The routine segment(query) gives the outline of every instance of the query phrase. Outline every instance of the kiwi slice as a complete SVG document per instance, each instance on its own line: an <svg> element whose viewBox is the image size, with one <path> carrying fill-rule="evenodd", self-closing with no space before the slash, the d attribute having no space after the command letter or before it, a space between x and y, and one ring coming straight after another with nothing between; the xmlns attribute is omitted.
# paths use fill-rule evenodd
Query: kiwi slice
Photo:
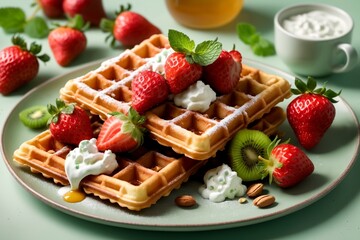
<svg viewBox="0 0 360 240"><path fill-rule="evenodd" d="M33 129L37 129L45 127L47 124L48 119L52 116L50 114L48 111L46 106L33 106L23 110L19 113L19 117L22 123L26 126Z"/></svg>
<svg viewBox="0 0 360 240"><path fill-rule="evenodd" d="M266 134L262 132L257 130L243 129L236 133L233 139L231 140L229 148L229 157L231 168L241 177L243 181L254 181L263 178L261 171L261 163L258 158L259 155L266 158L268 157L267 150L268 146L271 144L271 140Z"/></svg>

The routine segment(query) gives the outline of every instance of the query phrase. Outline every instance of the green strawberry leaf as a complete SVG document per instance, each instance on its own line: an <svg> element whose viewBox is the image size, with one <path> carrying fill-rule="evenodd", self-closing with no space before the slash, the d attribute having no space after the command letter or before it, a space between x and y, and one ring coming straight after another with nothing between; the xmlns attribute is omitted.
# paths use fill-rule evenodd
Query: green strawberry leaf
<svg viewBox="0 0 360 240"><path fill-rule="evenodd" d="M13 7L7 7L5 8L0 8L0 25L6 33L14 33L23 32L24 30L24 25L26 22L26 16L23 10L19 8Z"/></svg>
<svg viewBox="0 0 360 240"><path fill-rule="evenodd" d="M30 46L30 52L34 54L35 55L36 55L41 52L42 48L42 46L38 44L37 44L34 42L32 42Z"/></svg>
<svg viewBox="0 0 360 240"><path fill-rule="evenodd" d="M296 77L295 82L296 89L292 89L292 91L294 94L293 90L294 92L295 90L299 92L298 94L305 93L307 91L307 87L306 83L304 83L301 79L297 78Z"/></svg>
<svg viewBox="0 0 360 240"><path fill-rule="evenodd" d="M27 46L26 41L22 37L18 35L14 35L11 40L12 44L15 45L19 46L22 50L27 51Z"/></svg>
<svg viewBox="0 0 360 240"><path fill-rule="evenodd" d="M316 88L317 84L316 80L313 77L309 76L308 79L307 83L298 78L295 78L295 84L296 88L291 89L291 92L296 95L298 95L306 93L311 93L321 95L327 98L330 102L334 103L338 102L338 101L334 99L336 97L340 95L342 91L341 89L338 93L337 93L330 89L326 89L325 84L320 88Z"/></svg>
<svg viewBox="0 0 360 240"><path fill-rule="evenodd" d="M34 17L25 23L24 28L24 32L29 36L33 38L44 38L48 36L50 30L44 18L40 17Z"/></svg>
<svg viewBox="0 0 360 240"><path fill-rule="evenodd" d="M312 77L308 77L307 85L306 86L308 91L313 91L315 90L317 85L316 80Z"/></svg>

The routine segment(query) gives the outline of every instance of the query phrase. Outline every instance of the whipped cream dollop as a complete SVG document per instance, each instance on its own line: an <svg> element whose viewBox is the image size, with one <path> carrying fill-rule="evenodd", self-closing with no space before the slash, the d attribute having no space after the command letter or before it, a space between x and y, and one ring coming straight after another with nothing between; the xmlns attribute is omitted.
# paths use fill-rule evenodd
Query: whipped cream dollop
<svg viewBox="0 0 360 240"><path fill-rule="evenodd" d="M336 37L341 35L348 30L348 28L344 21L340 18L332 14L322 11L316 10L301 14L295 15L283 21L283 25L284 29L291 33L295 35L312 39L324 39L329 38Z"/></svg>
<svg viewBox="0 0 360 240"><path fill-rule="evenodd" d="M166 48L159 53L153 57L151 64L151 70L158 73L163 75L165 71L164 72L164 67L166 60L170 54L171 55L175 51L171 48L166 49Z"/></svg>
<svg viewBox="0 0 360 240"><path fill-rule="evenodd" d="M71 185L71 190L75 190L79 188L80 181L85 177L89 175L110 174L118 167L118 165L115 154L110 151L112 150L107 150L103 153L98 151L96 144L96 140L97 139L93 138L89 140L84 140L79 143L79 147L74 149L67 154L65 161L65 171L69 181Z"/></svg>
<svg viewBox="0 0 360 240"><path fill-rule="evenodd" d="M247 189L245 185L242 184L242 178L238 177L236 172L232 171L232 170L227 164L223 164L216 168L208 170L204 176L204 185L200 186L199 191L202 197L208 199L213 202L223 202L226 198L231 199L245 195Z"/></svg>
<svg viewBox="0 0 360 240"><path fill-rule="evenodd" d="M174 96L174 101L175 105L185 108L189 110L201 112L205 112L213 101L216 100L216 94L211 88L209 85L205 85L202 81L199 80L184 91Z"/></svg>

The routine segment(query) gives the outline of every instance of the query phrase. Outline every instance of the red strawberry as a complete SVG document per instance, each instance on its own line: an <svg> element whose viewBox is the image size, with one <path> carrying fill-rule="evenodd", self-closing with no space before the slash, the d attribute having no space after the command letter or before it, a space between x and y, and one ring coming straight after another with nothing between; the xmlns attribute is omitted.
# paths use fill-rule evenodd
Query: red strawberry
<svg viewBox="0 0 360 240"><path fill-rule="evenodd" d="M166 81L163 76L156 72L148 70L141 72L133 79L131 88L133 92L132 99L132 106L138 113L143 113L153 107L160 103L164 102L167 98L169 94L169 89Z"/></svg>
<svg viewBox="0 0 360 240"><path fill-rule="evenodd" d="M106 14L103 5L102 0L64 0L63 3L63 7L64 11L68 16L73 17L78 14L82 16L84 20L90 22L92 26L99 26L99 24L102 18L106 18Z"/></svg>
<svg viewBox="0 0 360 240"><path fill-rule="evenodd" d="M57 141L68 144L77 145L83 140L90 140L93 136L93 132L89 116L83 109L72 104L66 105L62 100L58 99L56 101L56 106L49 104L47 109L52 116L49 121L50 125L49 127L52 135Z"/></svg>
<svg viewBox="0 0 360 240"><path fill-rule="evenodd" d="M30 49L27 49L27 45L23 38L15 35L12 39L13 46L7 47L0 51L0 94L6 95L10 93L19 88L33 79L37 76L39 69L39 63L37 59L38 57L41 61L46 62L49 60L49 56L45 54L38 56L41 50L41 46L33 42L30 47Z"/></svg>
<svg viewBox="0 0 360 240"><path fill-rule="evenodd" d="M85 31L89 25L84 23L82 18L80 15L76 15L73 19L70 19L69 23L64 26L60 26L51 31L48 37L49 45L58 64L62 66L67 66L78 56L86 49L87 41L86 37L83 31Z"/></svg>
<svg viewBox="0 0 360 240"><path fill-rule="evenodd" d="M130 151L135 149L143 143L143 134L144 130L141 126L145 121L145 117L141 116L131 107L127 115L118 112L112 113L110 117L105 121L100 131L97 141L97 146L99 151L111 150L113 152L125 152Z"/></svg>
<svg viewBox="0 0 360 240"><path fill-rule="evenodd" d="M60 18L64 16L63 4L63 0L37 0L45 15L49 18Z"/></svg>
<svg viewBox="0 0 360 240"><path fill-rule="evenodd" d="M211 41L206 41L202 42L196 46L194 42L185 34L174 30L169 30L168 36L170 45L176 52L171 54L167 59L164 66L165 73L165 77L169 86L170 90L173 94L177 94L183 91L198 80L201 78L203 67L213 63L217 59L221 52L222 45L217 40Z"/></svg>
<svg viewBox="0 0 360 240"><path fill-rule="evenodd" d="M288 121L300 143L305 149L311 149L320 142L325 133L331 125L335 117L336 112L333 103L337 102L333 98L340 95L341 90L338 94L331 90L324 88L316 89L316 81L309 76L307 84L298 79L295 80L295 84L298 89L292 89L292 93L301 95L291 101L287 108L287 115Z"/></svg>
<svg viewBox="0 0 360 240"><path fill-rule="evenodd" d="M205 67L204 68L204 81L208 83L217 93L223 94L227 94L233 91L237 84L239 80L242 69L242 56L239 52L235 50L231 50L230 52L223 50L217 60L213 63Z"/></svg>
<svg viewBox="0 0 360 240"><path fill-rule="evenodd" d="M307 155L299 148L291 144L283 143L276 146L270 151L268 160L259 157L266 165L266 170L269 174L270 182L271 183L273 179L277 185L283 188L291 187L297 184L303 180L308 176L314 171L314 165Z"/></svg>
<svg viewBox="0 0 360 240"><path fill-rule="evenodd" d="M103 19L100 24L101 29L105 32L109 32L111 34L106 38L112 37L113 39L110 45L114 46L116 40L126 47L131 47L138 44L144 40L155 34L159 34L161 33L160 29L147 20L146 18L139 14L130 10L131 6L125 9L122 5L120 12L116 12L117 16L114 21L107 19Z"/></svg>
<svg viewBox="0 0 360 240"><path fill-rule="evenodd" d="M198 80L199 80L202 74L202 66L198 64L194 63L189 63L186 59L185 54L176 52L170 55L167 59L164 66L165 73L165 77L170 89L171 93L176 94L180 93L196 82Z"/></svg>

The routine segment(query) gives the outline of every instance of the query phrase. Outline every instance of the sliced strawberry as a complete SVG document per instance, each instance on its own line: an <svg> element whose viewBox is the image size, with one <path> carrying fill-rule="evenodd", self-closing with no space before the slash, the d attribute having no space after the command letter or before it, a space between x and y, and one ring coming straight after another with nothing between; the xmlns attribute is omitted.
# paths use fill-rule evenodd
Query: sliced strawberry
<svg viewBox="0 0 360 240"><path fill-rule="evenodd" d="M143 133L145 129L140 126L145 122L145 117L139 115L134 109L130 108L127 115L117 112L111 113L111 115L104 123L101 129L96 143L99 151L111 150L113 152L125 152L130 151L135 149L143 143Z"/></svg>
<svg viewBox="0 0 360 240"><path fill-rule="evenodd" d="M132 106L137 112L142 113L163 102L166 100L169 94L169 89L166 81L163 76L158 73L151 71L146 70L146 71L141 72L133 79L132 84L132 89L133 93L132 98Z"/></svg>
<svg viewBox="0 0 360 240"><path fill-rule="evenodd" d="M239 80L242 69L242 57L239 51L233 50L229 51L222 50L220 55L215 62L205 67L204 68L204 81L208 83L211 87L214 90L218 93L223 94L227 94L233 91L237 84Z"/></svg>

